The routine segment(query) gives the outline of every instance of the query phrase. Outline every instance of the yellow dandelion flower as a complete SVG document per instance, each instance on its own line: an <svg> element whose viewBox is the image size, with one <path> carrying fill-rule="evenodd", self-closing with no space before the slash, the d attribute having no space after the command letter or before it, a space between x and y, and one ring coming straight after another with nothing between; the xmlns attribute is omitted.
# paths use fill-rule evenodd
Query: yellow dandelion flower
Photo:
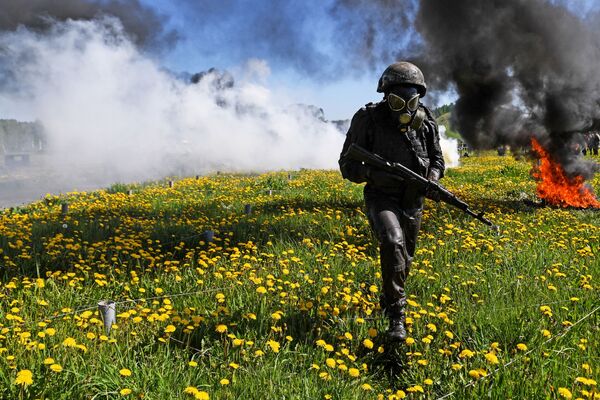
<svg viewBox="0 0 600 400"><path fill-rule="evenodd" d="M77 343L75 339L71 337L67 337L67 338L63 340L62 345L66 347L76 347L77 345Z"/></svg>
<svg viewBox="0 0 600 400"><path fill-rule="evenodd" d="M199 364L195 361L191 361L187 364L191 367L197 367L198 365Z"/></svg>
<svg viewBox="0 0 600 400"><path fill-rule="evenodd" d="M526 351L528 348L525 344L521 343L520 343L516 345L517 349L522 351Z"/></svg>
<svg viewBox="0 0 600 400"><path fill-rule="evenodd" d="M194 396L199 392L197 388L195 387L189 386L185 388L184 391L185 394L189 394Z"/></svg>
<svg viewBox="0 0 600 400"><path fill-rule="evenodd" d="M374 345L372 341L368 339L364 339L363 342L363 346L369 349L371 349L375 346Z"/></svg>
<svg viewBox="0 0 600 400"><path fill-rule="evenodd" d="M331 377L329 373L325 372L321 372L320 374L319 372L319 377L324 380L331 380Z"/></svg>
<svg viewBox="0 0 600 400"><path fill-rule="evenodd" d="M372 390L372 386L370 384L366 383L365 383L361 385L361 389L365 390L367 391Z"/></svg>
<svg viewBox="0 0 600 400"><path fill-rule="evenodd" d="M227 332L227 326L223 324L220 324L216 326L215 331L218 333L223 333Z"/></svg>
<svg viewBox="0 0 600 400"><path fill-rule="evenodd" d="M475 354L473 351L466 349L462 351L461 351L459 355L459 358L470 358L474 356Z"/></svg>
<svg viewBox="0 0 600 400"><path fill-rule="evenodd" d="M548 338L552 336L550 331L549 331L545 329L541 331L541 333L544 337Z"/></svg>
<svg viewBox="0 0 600 400"><path fill-rule="evenodd" d="M33 375L31 371L26 369L18 372L16 377L15 384L26 386L31 385L33 382Z"/></svg>
<svg viewBox="0 0 600 400"><path fill-rule="evenodd" d="M230 383L229 379L224 378L220 380L220 384L223 386L229 385Z"/></svg>
<svg viewBox="0 0 600 400"><path fill-rule="evenodd" d="M475 379L478 379L487 375L487 371L484 371L486 370L479 368L481 369L474 370L470 370L469 373L470 376Z"/></svg>
<svg viewBox="0 0 600 400"><path fill-rule="evenodd" d="M120 375L125 376L123 377L128 377L132 375L132 374L131 370L127 369L128 368L124 368L119 371Z"/></svg>
<svg viewBox="0 0 600 400"><path fill-rule="evenodd" d="M414 386L407 388L407 391L414 393L419 392L424 393L424 390L422 386L418 385L414 385Z"/></svg>
<svg viewBox="0 0 600 400"><path fill-rule="evenodd" d="M560 395L562 397L566 399L570 399L572 398L572 394L570 390L566 388L562 387L561 386L558 390L558 392Z"/></svg>
<svg viewBox="0 0 600 400"><path fill-rule="evenodd" d="M271 349L273 352L278 353L280 349L280 345L277 341L271 340L270 339L267 343L267 344Z"/></svg>
<svg viewBox="0 0 600 400"><path fill-rule="evenodd" d="M58 373L59 371L60 373L63 369L61 365L57 364L52 364L50 367L51 370Z"/></svg>
<svg viewBox="0 0 600 400"><path fill-rule="evenodd" d="M171 333L176 331L176 327L173 325L168 325L164 330L165 333Z"/></svg>
<svg viewBox="0 0 600 400"><path fill-rule="evenodd" d="M493 365L498 364L499 362L498 358L494 352L490 352L486 354L485 357L488 362L489 363Z"/></svg>
<svg viewBox="0 0 600 400"><path fill-rule="evenodd" d="M349 375L354 378L359 377L360 373L360 371L358 369L354 368L350 368L348 371Z"/></svg>
<svg viewBox="0 0 600 400"><path fill-rule="evenodd" d="M124 388L122 389L121 389L119 393L120 393L121 396L126 396L132 393L132 390L128 388Z"/></svg>
<svg viewBox="0 0 600 400"><path fill-rule="evenodd" d="M578 383L582 383L583 385L592 386L596 386L597 384L597 382L595 380L586 378L584 377L578 377L574 380Z"/></svg>
<svg viewBox="0 0 600 400"><path fill-rule="evenodd" d="M43 362L44 365L50 365L55 363L55 360L53 358L47 357L49 358L46 358Z"/></svg>

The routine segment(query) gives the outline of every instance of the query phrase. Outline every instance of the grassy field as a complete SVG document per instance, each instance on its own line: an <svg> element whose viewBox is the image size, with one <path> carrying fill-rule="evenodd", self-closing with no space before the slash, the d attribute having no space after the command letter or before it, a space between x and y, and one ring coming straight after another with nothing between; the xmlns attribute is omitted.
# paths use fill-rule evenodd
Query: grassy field
<svg viewBox="0 0 600 400"><path fill-rule="evenodd" d="M414 265L409 278L408 339L406 345L390 345L382 338L386 325L378 306L378 252L364 214L361 187L342 180L337 171L294 171L251 176L212 176L143 185L116 185L105 191L69 194L0 213L0 398L67 399L143 398L148 399L433 399L437 398L506 399L600 398L598 383L600 376L600 212L529 207L523 199L535 199L535 184L529 177L530 162L490 156L465 158L463 166L449 171L442 182L500 226L500 234L444 205L428 202ZM117 322L107 336L95 304L104 298L117 301ZM68 214L61 215L62 202L68 202ZM593 187L600 189L598 176Z"/></svg>

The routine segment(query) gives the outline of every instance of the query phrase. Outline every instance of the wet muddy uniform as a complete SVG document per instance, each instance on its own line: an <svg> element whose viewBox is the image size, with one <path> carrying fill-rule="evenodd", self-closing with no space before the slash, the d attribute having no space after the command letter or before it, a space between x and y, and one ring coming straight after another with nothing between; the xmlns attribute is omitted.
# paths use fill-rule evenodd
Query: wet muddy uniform
<svg viewBox="0 0 600 400"><path fill-rule="evenodd" d="M434 175L438 178L442 176L445 166L440 146L437 125L429 110L423 106L419 106L427 115L420 128L416 130L409 128L406 133L400 131L397 121L392 118L386 102L370 103L356 113L353 118L344 144L339 163L343 177L355 183L368 182L363 190L369 223L379 241L383 287L381 305L389 319L404 319L404 310L406 302L405 283L415 251L417 237L421 222L424 194L414 187L401 181L386 179L385 175L373 173L373 170L359 162L343 157L350 144L355 143L391 162L397 162L425 177Z"/></svg>

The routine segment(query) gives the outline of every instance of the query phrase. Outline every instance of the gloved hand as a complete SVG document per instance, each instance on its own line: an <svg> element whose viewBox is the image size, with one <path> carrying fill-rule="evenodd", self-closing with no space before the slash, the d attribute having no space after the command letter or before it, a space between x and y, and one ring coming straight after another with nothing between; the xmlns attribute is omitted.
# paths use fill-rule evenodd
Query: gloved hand
<svg viewBox="0 0 600 400"><path fill-rule="evenodd" d="M433 182L437 182L440 178L440 173L437 169L433 168L434 169L430 169L427 176L427 179Z"/></svg>
<svg viewBox="0 0 600 400"><path fill-rule="evenodd" d="M440 200L440 196L439 192L428 187L428 189L426 192L426 197L434 201L439 202ZM427 177L427 179L432 182L434 183L438 182L440 175L439 171L436 169L432 169L428 172Z"/></svg>
<svg viewBox="0 0 600 400"><path fill-rule="evenodd" d="M394 175L382 170L375 168L368 168L366 176L367 178L367 182L373 185L378 186L390 187L391 186L398 186L401 182L402 179Z"/></svg>

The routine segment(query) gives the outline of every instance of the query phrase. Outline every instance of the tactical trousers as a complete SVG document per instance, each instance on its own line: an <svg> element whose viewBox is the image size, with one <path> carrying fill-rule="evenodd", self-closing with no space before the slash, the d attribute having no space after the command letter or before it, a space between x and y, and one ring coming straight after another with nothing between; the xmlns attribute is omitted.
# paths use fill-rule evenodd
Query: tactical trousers
<svg viewBox="0 0 600 400"><path fill-rule="evenodd" d="M365 195L365 200L369 222L379 242L382 283L381 305L389 319L404 319L404 309L406 305L406 297L405 286L411 263L415 252L416 242L422 218L422 208L407 208L403 206L404 202L400 199L392 196L371 194L370 196Z"/></svg>

